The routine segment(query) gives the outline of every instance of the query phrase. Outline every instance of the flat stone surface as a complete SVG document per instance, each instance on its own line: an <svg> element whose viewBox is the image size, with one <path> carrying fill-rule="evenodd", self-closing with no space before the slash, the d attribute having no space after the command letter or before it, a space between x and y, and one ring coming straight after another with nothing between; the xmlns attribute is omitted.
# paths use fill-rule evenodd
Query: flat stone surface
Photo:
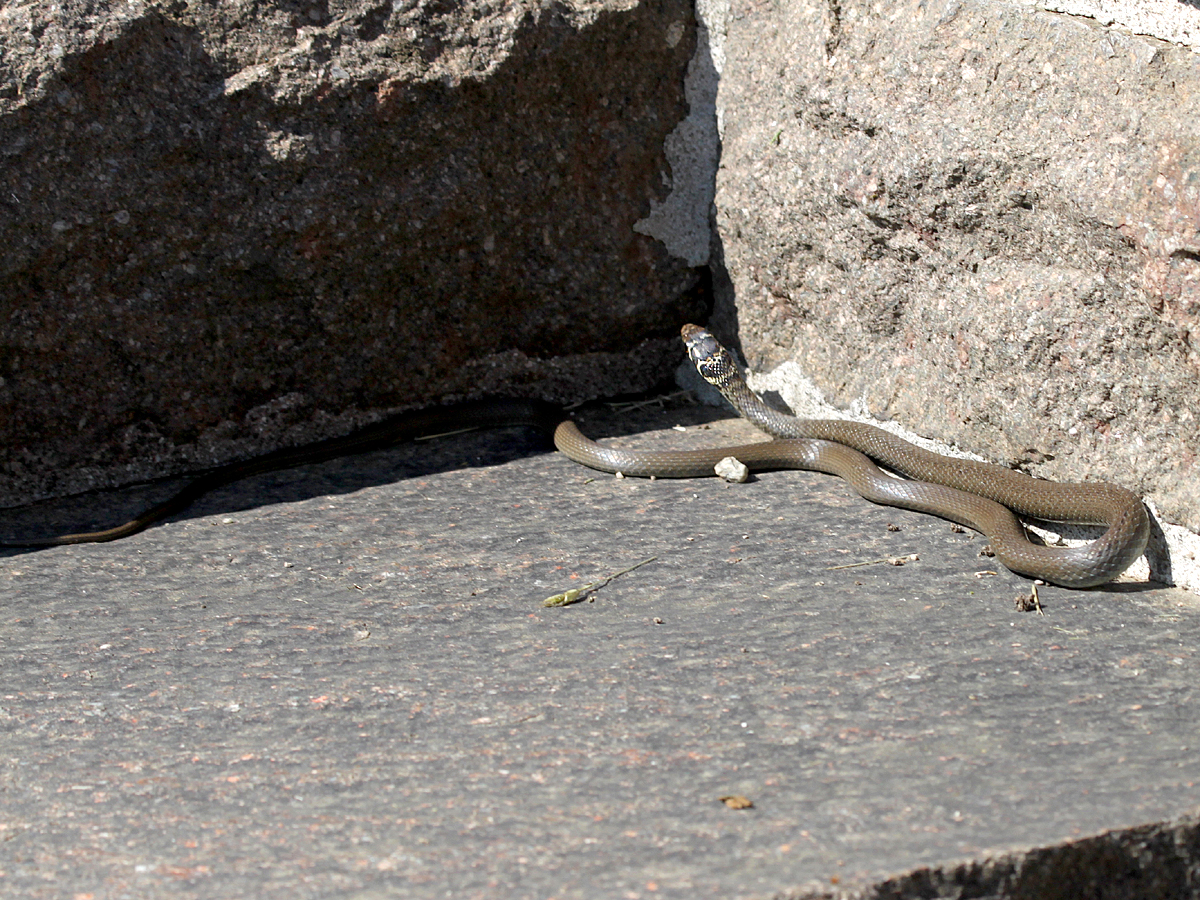
<svg viewBox="0 0 1200 900"><path fill-rule="evenodd" d="M985 540L935 518L869 505L836 478L802 472L766 473L747 483L618 479L580 468L521 431L461 435L249 480L207 497L181 517L125 541L0 556L0 772L0 895L31 897L702 897L762 897L812 884L866 885L880 876L1182 816L1200 805L1199 615L1193 595L1141 583L1079 593L1043 587L1044 616L1012 607L1029 584L977 555ZM584 431L652 447L743 442L747 426L688 408L584 417ZM113 524L126 512L104 495L4 518L5 534ZM546 610L542 598L653 558L595 593L595 602ZM133 510L170 488L161 484L123 498ZM745 795L755 806L735 811L718 799ZM907 565L848 565L917 554Z"/></svg>

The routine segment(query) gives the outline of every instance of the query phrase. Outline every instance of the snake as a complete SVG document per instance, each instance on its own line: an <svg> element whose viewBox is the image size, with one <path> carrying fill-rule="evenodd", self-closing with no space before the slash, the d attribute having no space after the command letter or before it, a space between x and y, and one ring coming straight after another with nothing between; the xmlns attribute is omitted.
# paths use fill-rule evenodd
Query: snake
<svg viewBox="0 0 1200 900"><path fill-rule="evenodd" d="M870 501L934 514L986 534L996 557L1013 572L1067 587L1084 588L1107 584L1145 552L1150 527L1147 509L1133 492L1104 482L1062 483L1043 480L991 463L948 457L922 448L874 425L847 420L796 418L769 407L748 387L733 356L706 329L690 324L683 327L682 336L690 358L704 379L718 390L739 414L776 439L806 443L810 459L804 467L839 475ZM1050 547L1031 543L1016 514L1051 522L1106 526L1103 535L1080 547ZM879 470L875 462L909 480L895 479ZM867 459L849 459L842 448L852 449Z"/></svg>
<svg viewBox="0 0 1200 900"><path fill-rule="evenodd" d="M754 471L793 469L817 471L839 476L869 501L936 515L987 535L997 558L1015 573L1073 588L1093 587L1111 581L1143 553L1149 533L1149 518L1141 501L1129 491L1104 483L1064 484L1039 480L997 465L947 457L927 451L872 425L840 420L799 419L772 410L748 388L734 357L706 330L689 323L681 331L690 358L704 378L720 390L738 412L773 439L734 446L686 450L632 450L601 445L587 437L560 407L535 399L493 398L400 413L342 436L222 465L203 473L171 497L122 524L102 530L0 542L1 548L38 548L112 541L128 537L180 512L211 490L255 475L380 449L424 436L484 428L527 426L542 431L567 458L596 470L633 477L686 478L713 476L716 464L732 456ZM1106 525L1105 534L1079 548L1046 547L1031 543L1017 514L1053 521Z"/></svg>

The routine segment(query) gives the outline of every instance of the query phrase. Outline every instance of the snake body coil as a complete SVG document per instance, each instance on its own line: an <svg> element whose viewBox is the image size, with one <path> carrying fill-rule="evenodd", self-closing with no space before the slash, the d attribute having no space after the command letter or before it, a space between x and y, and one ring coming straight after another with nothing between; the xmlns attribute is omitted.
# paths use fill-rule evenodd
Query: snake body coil
<svg viewBox="0 0 1200 900"><path fill-rule="evenodd" d="M903 481L885 476L883 481L853 465L850 474L836 471L868 499L941 516L987 534L997 557L1013 571L1069 587L1092 587L1113 580L1144 552L1149 532L1149 518L1143 503L1130 491L1105 483L1067 484L1039 480L997 465L947 457L918 447L882 429L852 421L803 419L787 416L768 407L747 387L732 356L704 329L689 324L681 331L691 359L704 378L719 389L741 415L777 438L836 443L854 449L913 481ZM1096 540L1075 549L1031 545L1014 513L1050 521L1107 526L1106 532ZM835 462L823 462L826 449L813 449L813 456L823 461L807 467L832 472ZM838 454L836 467L847 465Z"/></svg>
<svg viewBox="0 0 1200 900"><path fill-rule="evenodd" d="M0 547L45 547L116 540L136 533L180 511L211 490L249 476L381 448L416 437L456 430L517 425L537 427L553 438L556 447L569 458L591 468L633 476L681 478L713 476L715 464L732 455L753 470L796 468L839 475L870 501L938 515L988 534L998 558L1013 571L1071 587L1089 587L1110 581L1143 553L1148 533L1148 517L1142 503L1130 492L1107 484L1068 485L1039 481L997 466L948 458L923 450L877 428L852 422L796 419L769 410L746 386L731 356L705 330L690 325L683 328L685 342L701 373L724 392L741 414L778 439L732 447L683 451L633 451L604 447L587 438L560 409L539 401L495 399L404 413L342 437L225 465L204 473L171 498L122 525L99 531L0 543ZM1030 544L1014 512L1050 520L1109 525L1103 537L1082 548L1049 548ZM914 480L899 480L881 471L872 459Z"/></svg>

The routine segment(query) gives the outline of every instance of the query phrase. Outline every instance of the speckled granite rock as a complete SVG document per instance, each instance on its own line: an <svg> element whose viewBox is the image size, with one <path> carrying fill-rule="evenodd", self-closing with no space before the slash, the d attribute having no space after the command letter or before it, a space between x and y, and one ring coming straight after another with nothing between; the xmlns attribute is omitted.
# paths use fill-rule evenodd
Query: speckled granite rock
<svg viewBox="0 0 1200 900"><path fill-rule="evenodd" d="M717 194L719 236L736 303L736 334L751 366L763 370L794 359L838 405L862 401L875 414L898 419L918 431L1056 479L1105 478L1145 493L1167 519L1200 529L1200 480L1196 473L1200 385L1200 58L1190 49L1083 17L1049 12L1023 4L953 0L757 4L736 0L728 16L719 107L724 131Z"/></svg>
<svg viewBox="0 0 1200 900"><path fill-rule="evenodd" d="M492 390L561 400L647 388L672 368L678 324L705 309L698 270L634 228L671 185L663 141L687 112L683 83L696 35L692 6L682 0L543 3L314 2L106 4L46 1L0 9L0 476L0 503L197 466L344 429L381 410Z"/></svg>

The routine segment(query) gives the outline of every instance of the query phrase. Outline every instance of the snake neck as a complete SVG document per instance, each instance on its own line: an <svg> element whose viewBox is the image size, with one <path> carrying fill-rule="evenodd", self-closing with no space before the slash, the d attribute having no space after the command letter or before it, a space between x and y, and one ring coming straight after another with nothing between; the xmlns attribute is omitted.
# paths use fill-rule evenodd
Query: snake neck
<svg viewBox="0 0 1200 900"><path fill-rule="evenodd" d="M685 325L681 331L690 359L702 377L720 392L741 416L765 432L779 438L808 437L800 431L796 420L769 407L746 383L736 359L706 330L696 325Z"/></svg>

